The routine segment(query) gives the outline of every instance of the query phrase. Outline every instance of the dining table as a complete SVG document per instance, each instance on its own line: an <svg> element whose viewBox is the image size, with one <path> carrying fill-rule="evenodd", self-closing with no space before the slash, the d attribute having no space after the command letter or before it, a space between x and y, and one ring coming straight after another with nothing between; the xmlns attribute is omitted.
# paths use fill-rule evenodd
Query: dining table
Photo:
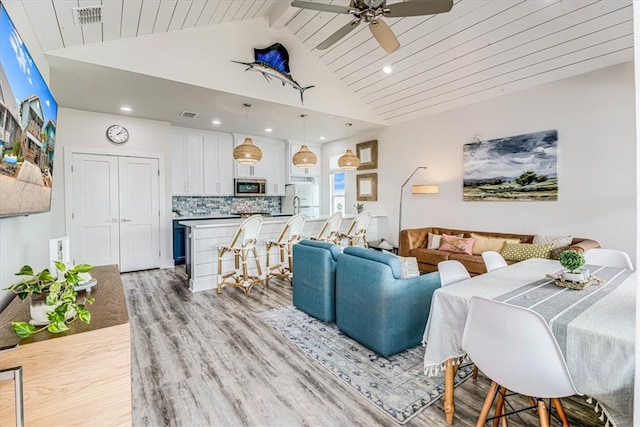
<svg viewBox="0 0 640 427"><path fill-rule="evenodd" d="M564 270L557 260L533 258L437 289L434 293L423 340L425 346L424 367L427 376L445 375L444 407L446 424L453 424L455 410L454 393L454 379L459 365L467 359L461 344L471 297L479 296L530 309L540 314L548 323L561 350L576 388L594 407L604 424L621 427L633 425L633 397L635 366L635 321L637 276L635 270L591 265L583 267L599 280L580 290L557 286L554 279Z"/></svg>

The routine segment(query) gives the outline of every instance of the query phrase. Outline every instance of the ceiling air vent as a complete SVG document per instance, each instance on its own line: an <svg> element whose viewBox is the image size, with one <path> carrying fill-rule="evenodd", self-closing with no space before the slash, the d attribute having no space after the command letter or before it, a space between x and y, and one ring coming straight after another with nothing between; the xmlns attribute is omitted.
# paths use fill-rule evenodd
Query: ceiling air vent
<svg viewBox="0 0 640 427"><path fill-rule="evenodd" d="M94 5L96 6L76 7L72 8L73 10L73 17L75 25L81 25L102 23L101 14L102 5Z"/></svg>
<svg viewBox="0 0 640 427"><path fill-rule="evenodd" d="M198 113L186 111L182 111L179 115L181 117L192 119L198 116Z"/></svg>

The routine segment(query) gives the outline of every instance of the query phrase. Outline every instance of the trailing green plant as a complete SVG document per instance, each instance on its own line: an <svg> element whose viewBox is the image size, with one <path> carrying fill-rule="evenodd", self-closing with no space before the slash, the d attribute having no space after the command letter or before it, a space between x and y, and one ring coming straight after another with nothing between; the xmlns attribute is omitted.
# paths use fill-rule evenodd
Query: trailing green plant
<svg viewBox="0 0 640 427"><path fill-rule="evenodd" d="M582 253L574 250L566 250L561 253L559 257L559 261L563 267L567 268L570 272L575 273L579 271L585 264L585 259Z"/></svg>
<svg viewBox="0 0 640 427"><path fill-rule="evenodd" d="M33 269L28 265L23 266L16 276L27 276L25 279L7 288L23 300L29 295L38 294L45 296L45 304L53 308L47 312L48 324L38 329L29 322L12 322L12 326L16 334L22 338L28 337L45 329L52 333L60 333L68 330L70 324L78 320L89 325L91 318L91 314L85 306L94 302L94 298L84 297L81 303L77 299L78 292L74 290L75 285L79 284L82 280L80 273L86 273L93 269L93 266L86 264L79 264L67 270L65 263L53 262L59 272L58 278L54 277L47 268L34 275Z"/></svg>

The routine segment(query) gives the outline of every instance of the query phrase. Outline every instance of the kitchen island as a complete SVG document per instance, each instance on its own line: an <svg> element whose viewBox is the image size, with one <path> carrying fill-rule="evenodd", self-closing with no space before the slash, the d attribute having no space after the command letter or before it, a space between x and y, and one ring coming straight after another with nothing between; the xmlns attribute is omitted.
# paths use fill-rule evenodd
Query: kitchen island
<svg viewBox="0 0 640 427"><path fill-rule="evenodd" d="M232 218L230 219L208 219L179 221L179 223L187 227L186 238L186 269L189 280L189 289L193 292L217 289L217 269L218 264L217 247L229 244L243 219ZM265 217L258 241L258 248L260 263L264 273L266 269L266 256L265 241L277 239L288 219L287 217ZM328 216L322 216L315 218L307 218L302 236L315 236L320 231ZM374 240L378 238L378 223L381 218L387 218L382 214L374 214L367 230L367 240ZM340 229L341 233L347 231L355 215L344 215ZM233 257L228 256L223 259L223 271L230 271L234 269ZM252 261L250 267L251 274L257 274L255 265Z"/></svg>

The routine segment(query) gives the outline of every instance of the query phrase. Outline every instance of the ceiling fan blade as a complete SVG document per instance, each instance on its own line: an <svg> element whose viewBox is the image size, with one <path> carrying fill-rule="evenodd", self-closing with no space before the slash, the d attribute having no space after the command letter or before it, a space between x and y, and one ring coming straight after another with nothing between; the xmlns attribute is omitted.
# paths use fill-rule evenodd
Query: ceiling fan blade
<svg viewBox="0 0 640 427"><path fill-rule="evenodd" d="M418 16L449 12L452 8L453 4L453 0L407 0L409 1L385 5L389 12L384 14L385 16L392 17Z"/></svg>
<svg viewBox="0 0 640 427"><path fill-rule="evenodd" d="M400 43L395 35L388 25L383 21L379 19L372 21L369 25L369 29L382 48L388 53L394 52L396 50L400 47Z"/></svg>
<svg viewBox="0 0 640 427"><path fill-rule="evenodd" d="M358 25L360 23L360 19L354 19L331 35L316 47L316 48L320 50L324 50L328 48L355 29Z"/></svg>
<svg viewBox="0 0 640 427"><path fill-rule="evenodd" d="M307 9L336 13L349 13L350 9L348 6L344 6L324 3L294 0L291 4L291 6Z"/></svg>

